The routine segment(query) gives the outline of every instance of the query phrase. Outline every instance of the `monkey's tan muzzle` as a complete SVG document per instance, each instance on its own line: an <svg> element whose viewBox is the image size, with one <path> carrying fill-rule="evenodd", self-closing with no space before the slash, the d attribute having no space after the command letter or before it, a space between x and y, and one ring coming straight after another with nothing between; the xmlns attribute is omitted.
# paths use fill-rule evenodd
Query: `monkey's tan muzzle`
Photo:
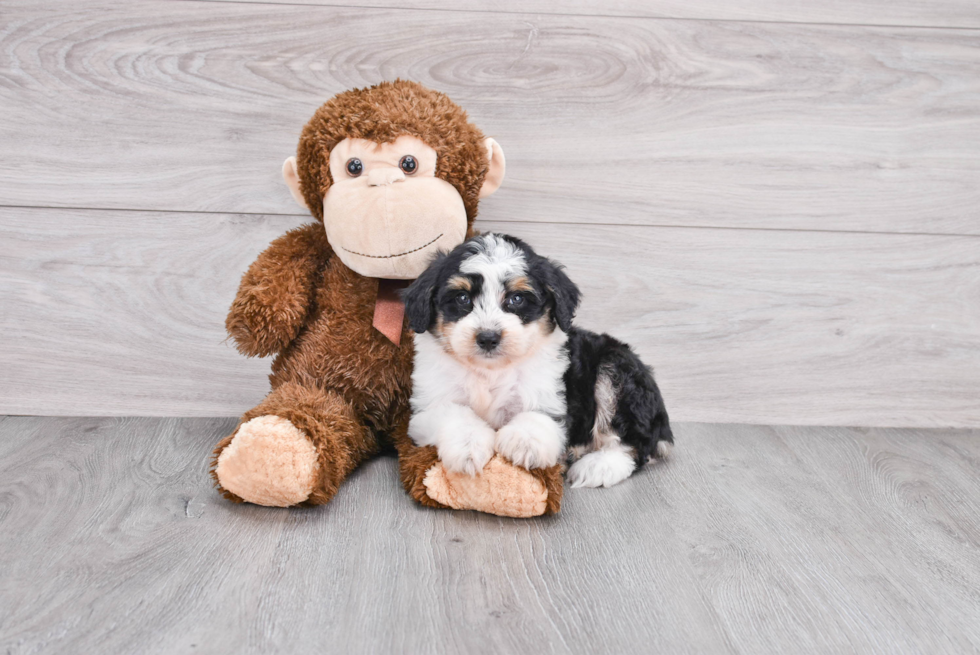
<svg viewBox="0 0 980 655"><path fill-rule="evenodd" d="M396 167L381 167L360 178L332 186L323 202L324 223L329 242L345 265L363 276L396 279L414 279L424 270L436 251L451 249L464 240L467 227L466 214L462 199L454 187L444 180L434 177L408 178Z"/></svg>

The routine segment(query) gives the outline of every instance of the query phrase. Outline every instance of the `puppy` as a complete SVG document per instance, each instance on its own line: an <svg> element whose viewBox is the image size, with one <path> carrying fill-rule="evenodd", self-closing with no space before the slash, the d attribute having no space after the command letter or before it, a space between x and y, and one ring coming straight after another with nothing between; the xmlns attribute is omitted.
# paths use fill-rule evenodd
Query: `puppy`
<svg viewBox="0 0 980 655"><path fill-rule="evenodd" d="M630 475L651 457L663 457L673 440L664 403L650 371L626 345L606 335L600 335L571 326L581 293L558 264L536 254L526 243L513 237L491 233L471 238L447 254L441 254L404 293L406 313L416 335L409 435L418 445L435 445L445 468L477 475L496 452L525 468L548 467L569 456L575 460L567 474L572 486L612 486Z"/></svg>

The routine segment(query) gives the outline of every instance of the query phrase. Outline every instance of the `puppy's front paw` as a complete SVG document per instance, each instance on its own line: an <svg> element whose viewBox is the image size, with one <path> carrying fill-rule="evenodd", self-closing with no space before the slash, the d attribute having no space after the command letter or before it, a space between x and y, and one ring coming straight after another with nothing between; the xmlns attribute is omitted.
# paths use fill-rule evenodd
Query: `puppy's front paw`
<svg viewBox="0 0 980 655"><path fill-rule="evenodd" d="M516 465L529 469L534 468L545 468L556 464L564 449L565 437L562 429L551 417L535 412L525 412L518 415L496 433L495 450Z"/></svg>
<svg viewBox="0 0 980 655"><path fill-rule="evenodd" d="M439 455L444 467L450 471L465 473L472 476L480 473L494 454L493 446L495 434L492 428L484 424L475 424L462 427L459 433L448 439L441 440L437 447Z"/></svg>

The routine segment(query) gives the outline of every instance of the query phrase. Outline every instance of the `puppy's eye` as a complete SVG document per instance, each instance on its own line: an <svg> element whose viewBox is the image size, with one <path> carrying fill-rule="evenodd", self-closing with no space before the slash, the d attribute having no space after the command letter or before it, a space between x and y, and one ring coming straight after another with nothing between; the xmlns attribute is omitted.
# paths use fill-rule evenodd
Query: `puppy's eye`
<svg viewBox="0 0 980 655"><path fill-rule="evenodd" d="M411 155L407 155L402 157L399 163L399 166L404 173L410 175L414 173L417 170L418 166L417 160Z"/></svg>
<svg viewBox="0 0 980 655"><path fill-rule="evenodd" d="M352 177L356 177L360 176L363 171L363 165L360 159L356 158L350 158L345 165L348 175Z"/></svg>
<svg viewBox="0 0 980 655"><path fill-rule="evenodd" d="M521 294L514 294L507 299L507 306L511 308L516 308L521 307L525 302L525 297Z"/></svg>
<svg viewBox="0 0 980 655"><path fill-rule="evenodd" d="M463 292L456 295L455 298L455 302L461 306L467 306L471 303L471 299L468 293Z"/></svg>

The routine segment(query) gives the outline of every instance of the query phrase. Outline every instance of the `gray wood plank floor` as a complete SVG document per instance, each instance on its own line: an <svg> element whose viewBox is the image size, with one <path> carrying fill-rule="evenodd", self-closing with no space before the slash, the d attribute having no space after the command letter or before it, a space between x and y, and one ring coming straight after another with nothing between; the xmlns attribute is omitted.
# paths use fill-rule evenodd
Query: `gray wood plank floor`
<svg viewBox="0 0 980 655"><path fill-rule="evenodd" d="M399 489L393 458L376 459L351 478L331 505L313 510L281 510L230 504L212 491L205 468L212 444L235 425L230 419L137 419L0 417L0 653L368 653L389 652L680 653L960 653L980 650L980 431L678 424L674 457L609 490L570 490L559 517L522 521L418 508Z"/></svg>

